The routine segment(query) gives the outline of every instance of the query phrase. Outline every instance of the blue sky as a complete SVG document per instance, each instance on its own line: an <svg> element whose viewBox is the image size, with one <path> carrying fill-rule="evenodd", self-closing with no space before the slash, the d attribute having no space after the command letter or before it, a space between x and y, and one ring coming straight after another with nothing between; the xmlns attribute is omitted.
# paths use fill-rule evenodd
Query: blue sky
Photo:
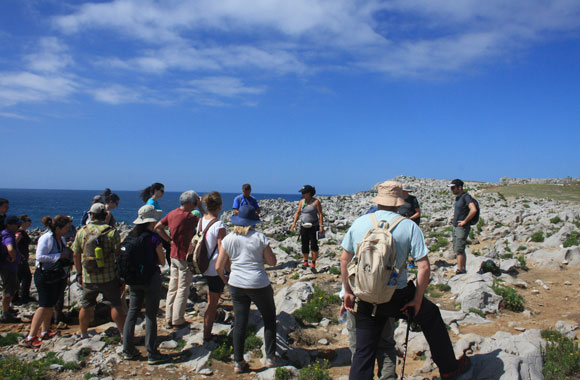
<svg viewBox="0 0 580 380"><path fill-rule="evenodd" d="M293 193L306 183L314 184L320 193L333 194L365 190L376 183L400 174L422 177L498 181L500 177L580 177L578 151L580 123L580 2L573 0L452 1L434 0L303 0L185 1L119 0L111 1L3 0L0 4L0 156L3 162L2 187L134 190L159 180L170 190L237 191L242 183L251 182L255 192Z"/></svg>

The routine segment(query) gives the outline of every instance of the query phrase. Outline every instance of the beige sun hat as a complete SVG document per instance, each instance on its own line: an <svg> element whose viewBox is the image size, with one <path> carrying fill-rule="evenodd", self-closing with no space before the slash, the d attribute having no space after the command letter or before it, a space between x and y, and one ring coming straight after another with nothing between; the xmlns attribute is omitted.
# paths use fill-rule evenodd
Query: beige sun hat
<svg viewBox="0 0 580 380"><path fill-rule="evenodd" d="M157 222L162 214L162 210L158 210L152 205L143 205L138 211L138 218L133 221L134 224L143 224L153 222Z"/></svg>
<svg viewBox="0 0 580 380"><path fill-rule="evenodd" d="M373 202L384 206L390 206L392 207L401 206L405 204L403 197L402 188L402 184L398 182L394 181L386 181L378 185L378 193L376 197L372 199Z"/></svg>

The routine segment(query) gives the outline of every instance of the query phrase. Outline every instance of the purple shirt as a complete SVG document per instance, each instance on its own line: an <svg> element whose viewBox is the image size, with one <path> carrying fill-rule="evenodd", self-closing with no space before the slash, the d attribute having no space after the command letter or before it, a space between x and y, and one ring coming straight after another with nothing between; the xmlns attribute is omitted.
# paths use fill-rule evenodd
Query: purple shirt
<svg viewBox="0 0 580 380"><path fill-rule="evenodd" d="M16 258L13 263L8 261L9 254L6 251L6 257L3 258L2 262L0 262L0 269L4 270L8 270L13 272L17 272L19 263L21 259L21 255L18 249L15 239L15 235L7 230L3 230L1 233L2 244L6 247L11 244L16 253Z"/></svg>

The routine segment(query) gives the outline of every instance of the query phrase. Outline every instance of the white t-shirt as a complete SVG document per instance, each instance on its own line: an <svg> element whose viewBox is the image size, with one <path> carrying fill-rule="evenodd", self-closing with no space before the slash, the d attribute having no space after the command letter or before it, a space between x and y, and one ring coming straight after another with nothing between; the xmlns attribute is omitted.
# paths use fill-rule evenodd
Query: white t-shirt
<svg viewBox="0 0 580 380"><path fill-rule="evenodd" d="M216 269L215 269L218 256L219 256L218 248L216 248L217 243L217 239L220 229L225 229L225 224L219 220L211 226L207 232L205 240L208 254L208 257L211 257L213 253L213 257L210 261L209 266L207 271L202 274L205 276L218 276ZM202 232L213 219L208 219L202 218Z"/></svg>
<svg viewBox="0 0 580 380"><path fill-rule="evenodd" d="M231 262L231 271L228 283L233 286L246 289L259 289L268 286L270 282L264 268L264 251L269 244L268 239L263 233L252 230L246 235L240 235L232 233L226 236L222 241L222 245L229 257Z"/></svg>
<svg viewBox="0 0 580 380"><path fill-rule="evenodd" d="M45 264L45 267L49 265L57 262L60 258L61 253L63 248L66 244L64 237L61 237L61 243L60 248L57 243L52 231L49 231L40 237L37 244L36 255L36 267L40 267L41 263Z"/></svg>

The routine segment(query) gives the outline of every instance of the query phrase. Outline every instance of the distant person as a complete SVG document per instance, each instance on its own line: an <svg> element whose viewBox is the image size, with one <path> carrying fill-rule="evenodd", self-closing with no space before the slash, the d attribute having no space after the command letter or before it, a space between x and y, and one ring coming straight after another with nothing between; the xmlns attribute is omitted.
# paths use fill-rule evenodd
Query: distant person
<svg viewBox="0 0 580 380"><path fill-rule="evenodd" d="M398 214L406 217L412 220L418 225L420 225L420 221L421 211L419 203L416 197L409 194L413 190L408 186L403 184L403 195L405 204L400 207L398 211ZM415 268L414 262L411 258L409 265L410 270Z"/></svg>
<svg viewBox="0 0 580 380"><path fill-rule="evenodd" d="M37 348L42 345L42 341L53 337L58 334L51 329L51 320L54 307L60 297L64 293L67 283L68 273L72 265L72 252L67 246L64 236L72 224L72 219L63 215L58 215L53 218L43 217L43 223L49 230L39 238L36 253L36 269L34 275L34 279L38 294L38 307L33 317L27 338L23 341L22 345L31 348Z"/></svg>
<svg viewBox="0 0 580 380"><path fill-rule="evenodd" d="M238 215L238 211L241 205L250 205L254 207L258 216L260 212L260 209L257 201L251 194L252 189L250 184L243 184L242 187L242 194L241 194L234 198L233 205L234 214Z"/></svg>
<svg viewBox="0 0 580 380"><path fill-rule="evenodd" d="M180 207L171 211L155 225L155 230L163 240L171 244L170 263L170 277L166 299L165 314L166 325L170 328L181 328L188 324L184 317L192 280L192 274L188 267L186 259L188 249L195 232L200 219L192 214L192 210L201 207L201 200L195 190L184 191L180 196ZM165 232L167 227L169 227L169 235Z"/></svg>
<svg viewBox="0 0 580 380"><path fill-rule="evenodd" d="M83 226L89 223L90 221L90 210L88 210L83 213L82 219L81 217L81 226ZM99 203L104 204L105 200L101 193L98 195L96 195L93 197L91 206L97 203Z"/></svg>
<svg viewBox="0 0 580 380"><path fill-rule="evenodd" d="M466 274L466 255L465 250L470 230L470 220L477 215L477 208L472 197L468 193L463 191L464 182L459 179L454 179L448 186L455 197L453 225L453 248L457 258L457 267L456 274Z"/></svg>
<svg viewBox="0 0 580 380"><path fill-rule="evenodd" d="M5 223L6 215L9 209L9 203L8 199L0 198L0 231L4 230L6 227Z"/></svg>
<svg viewBox="0 0 580 380"><path fill-rule="evenodd" d="M275 266L277 261L272 251L267 238L263 233L255 231L254 227L260 220L254 207L250 205L241 205L238 214L231 217L231 221L234 226L232 232L223 239L216 267L217 272L224 283L229 285L235 316L233 337L234 355L234 373L248 372L249 368L248 364L244 359L244 346L251 302L257 306L264 322L264 335L266 356L265 365L270 368L276 366L276 311L274 299L274 293L267 274L264 268L265 263L271 266Z"/></svg>
<svg viewBox="0 0 580 380"><path fill-rule="evenodd" d="M32 240L28 234L27 230L30 228L32 222L28 215L23 214L18 216L20 224L15 236L18 249L22 256L18 270L19 290L14 300L14 303L19 303L23 304L36 300L30 297L30 288L32 280L32 275L29 264L30 246Z"/></svg>
<svg viewBox="0 0 580 380"><path fill-rule="evenodd" d="M111 192L108 188L101 194L104 199L105 209L106 209L107 215L105 219L105 223L111 226L116 227L116 221L112 213L112 210L118 207L120 202L120 197L116 194Z"/></svg>
<svg viewBox="0 0 580 380"><path fill-rule="evenodd" d="M21 255L17 247L15 235L19 226L19 219L15 216L7 216L5 219L5 228L0 232L2 245L0 248L0 275L3 284L2 303L2 311L0 315L0 323L17 323L21 320L10 312L11 303L18 290L19 283L18 276L18 270L21 259Z"/></svg>
<svg viewBox="0 0 580 380"><path fill-rule="evenodd" d="M75 267L78 274L78 280L82 288L82 294L80 302L79 322L81 338L88 338L88 326L96 303L97 295L102 294L111 303L111 316L120 333L123 329L126 316L121 303L121 292L123 287L116 273L116 258L118 254L120 243L119 231L105 223L106 213L105 205L101 203L94 203L90 210L90 223L80 228L72 246ZM100 244L99 248L92 248L87 243L90 236L99 236ZM100 248L99 254L96 252Z"/></svg>
<svg viewBox="0 0 580 380"><path fill-rule="evenodd" d="M340 259L342 280L345 292L343 303L345 309L354 313L356 324L356 350L350 370L350 380L372 380L378 344L384 326L391 317L404 319L405 313L410 313L419 325L429 345L431 353L443 379L455 379L469 368L469 359L465 356L457 360L444 322L438 307L424 296L430 277L429 251L425 244L422 232L416 224L405 218L399 219L398 208L404 204L401 183L393 181L387 181L379 184L377 196L373 200L378 206L378 212L364 215L356 219L347 232L341 244L343 251ZM396 289L392 297L388 302L377 304L366 302L355 296L350 284L348 267L355 253L369 230L380 223L379 220L391 224L392 235L396 249L396 260L395 267L400 269L396 278ZM411 282L407 283L406 260L409 255L415 259L418 267L417 284ZM369 277L378 274L371 270Z"/></svg>
<svg viewBox="0 0 580 380"><path fill-rule="evenodd" d="M153 205L157 210L161 209L160 204L159 206L158 200L163 197L164 193L164 185L160 183L154 183L141 191L140 196L143 201L148 205Z"/></svg>
<svg viewBox="0 0 580 380"><path fill-rule="evenodd" d="M298 191L302 194L302 198L299 202L292 226L290 231L294 230L299 217L301 221L301 226L300 233L302 245L301 249L303 257L303 268L308 268L309 252L312 251L312 260L310 265L311 269L315 269L319 251L317 232L324 233L324 229L322 209L321 203L318 199L314 198L316 191L314 187L310 185L305 185Z"/></svg>
<svg viewBox="0 0 580 380"><path fill-rule="evenodd" d="M208 269L202 274L208 285L207 300L207 304L204 317L204 343L212 339L212 330L216 315L220 296L224 289L224 283L216 271L216 264L222 241L226 235L226 229L224 223L219 220L219 215L222 209L222 198L219 192L213 191L203 197L203 201L206 206L207 212L200 221L198 228L199 231L204 231L208 228L205 241L208 254L210 261Z"/></svg>
<svg viewBox="0 0 580 380"><path fill-rule="evenodd" d="M129 311L124 325L123 336L123 355L126 360L134 360L140 356L139 351L135 348L134 337L135 325L144 303L146 324L145 335L145 343L148 355L148 364L159 364L167 361L168 357L160 353L157 348L157 316L161 294L161 276L159 265L165 265L165 258L160 237L152 232L162 214L162 210L156 210L153 205L143 205L138 212L138 218L132 222L136 225L129 234L130 237L142 239L143 245L143 251L139 253L144 256L143 278L147 281L142 285L129 285L130 295L130 302Z"/></svg>
<svg viewBox="0 0 580 380"><path fill-rule="evenodd" d="M66 288L65 286L65 291L62 292L59 298L54 306L54 313L53 320L54 318L54 323L58 325L57 328L66 328L71 321L70 316L68 316L63 312L64 308L64 301ZM71 224L68 230L63 237L68 247L70 248L75 239L77 231L73 223L74 220L72 216L66 216L71 220ZM69 276L66 280L67 282L67 287L70 283L70 271ZM70 287L69 289L69 296L70 294Z"/></svg>

